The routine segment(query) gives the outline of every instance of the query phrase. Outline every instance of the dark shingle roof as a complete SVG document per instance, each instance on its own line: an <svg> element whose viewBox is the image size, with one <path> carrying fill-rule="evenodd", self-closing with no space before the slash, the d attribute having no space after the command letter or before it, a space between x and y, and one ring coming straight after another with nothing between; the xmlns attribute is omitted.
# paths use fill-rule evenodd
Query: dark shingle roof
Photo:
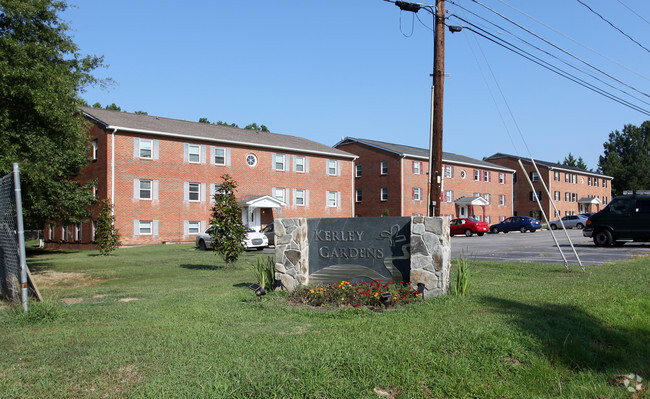
<svg viewBox="0 0 650 399"><path fill-rule="evenodd" d="M612 177L597 172L585 170L577 167L574 167L561 164L534 159L535 163L542 166L549 168L550 170L559 169L565 171L570 171L583 174L601 177L612 178ZM520 159L524 162L531 163L530 158L523 157L502 153L495 153L495 154L485 159L489 159L510 158L516 160Z"/></svg>
<svg viewBox="0 0 650 399"><path fill-rule="evenodd" d="M429 149L415 147L366 139L347 137L335 145L335 147L341 144L355 142L364 144L398 154L404 156L415 158L419 158L429 160ZM514 172L512 169L481 160L447 152L443 152L442 157L444 163L453 164L473 166L484 168Z"/></svg>
<svg viewBox="0 0 650 399"><path fill-rule="evenodd" d="M251 130L211 124L195 122L145 115L87 107L81 107L81 111L88 117L100 123L109 129L115 129L146 134L184 138L258 147L288 151L293 151L349 158L356 158L356 156L341 150L300 137L266 132L259 132Z"/></svg>

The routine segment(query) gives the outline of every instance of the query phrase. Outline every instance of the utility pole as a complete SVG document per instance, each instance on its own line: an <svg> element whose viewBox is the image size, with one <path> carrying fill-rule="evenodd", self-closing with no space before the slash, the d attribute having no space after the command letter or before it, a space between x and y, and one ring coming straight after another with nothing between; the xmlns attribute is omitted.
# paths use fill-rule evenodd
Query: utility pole
<svg viewBox="0 0 650 399"><path fill-rule="evenodd" d="M429 203L428 216L440 216L441 212L442 192L441 193L442 179L443 115L444 83L445 36L445 0L436 0L436 5L434 35L433 85L432 87L430 127L429 188Z"/></svg>

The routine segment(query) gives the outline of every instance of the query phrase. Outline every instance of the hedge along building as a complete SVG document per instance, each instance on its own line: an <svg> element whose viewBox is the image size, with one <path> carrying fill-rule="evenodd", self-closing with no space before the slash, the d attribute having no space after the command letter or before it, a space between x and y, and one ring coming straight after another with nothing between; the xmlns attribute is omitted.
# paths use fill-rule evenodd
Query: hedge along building
<svg viewBox="0 0 650 399"><path fill-rule="evenodd" d="M535 199L537 195L548 218L554 218L588 212L594 213L602 209L611 199L611 182L613 177L573 167L545 161L534 160L539 170L539 175L530 159L502 153L497 153L485 159L493 163L517 170L514 185L514 211L516 215L525 216L542 217ZM525 170L533 185L532 190L526 177L521 175L520 159ZM545 192L542 180L550 192L550 198ZM557 214L550 200L553 199L558 210Z"/></svg>
<svg viewBox="0 0 650 399"><path fill-rule="evenodd" d="M293 217L322 218L355 216L352 200L354 155L300 137L130 113L83 107L80 114L90 121L90 133L92 145L92 161L81 171L80 182L96 181L95 192L98 199L110 199L114 207L115 222L123 245L133 245L190 241L208 226L214 193L224 174L230 174L239 185L236 195L241 206L243 222L253 228L258 229L272 222L275 217ZM94 237L98 209L93 209L92 221L74 226L48 226L46 236L51 244L90 244Z"/></svg>
<svg viewBox="0 0 650 399"><path fill-rule="evenodd" d="M359 216L414 216L427 214L429 150L420 148L365 139L346 137L334 146L358 156L355 166L355 213ZM512 176L515 171L510 168L460 155L443 152L443 174L441 206L441 215L452 217L473 217L490 223L494 223L512 215Z"/></svg>

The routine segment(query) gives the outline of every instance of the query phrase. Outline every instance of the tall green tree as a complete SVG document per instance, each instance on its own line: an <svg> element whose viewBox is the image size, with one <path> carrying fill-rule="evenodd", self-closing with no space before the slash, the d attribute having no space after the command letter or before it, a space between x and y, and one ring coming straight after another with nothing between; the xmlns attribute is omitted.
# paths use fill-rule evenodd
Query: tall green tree
<svg viewBox="0 0 650 399"><path fill-rule="evenodd" d="M212 208L211 229L210 235L212 236L213 248L224 260L227 266L232 265L239 257L245 248L243 242L246 236L246 230L243 225L241 215L242 210L237 202L235 194L238 184L229 174L225 174L221 177L223 181L217 189L214 196L214 205Z"/></svg>
<svg viewBox="0 0 650 399"><path fill-rule="evenodd" d="M79 94L88 85L100 83L91 72L102 65L102 57L81 55L77 46L68 34L69 27L58 16L68 7L64 0L0 0L0 175L11 171L13 162L20 162L25 223L28 228L42 227L47 220L55 220L64 223L77 223L88 216L88 207L94 200L90 184L82 186L74 179L81 168L89 162L90 142L82 119L75 116L80 101Z"/></svg>
<svg viewBox="0 0 650 399"><path fill-rule="evenodd" d="M573 153L569 153L568 155L561 164L564 165L568 166L577 167L584 170L588 170L588 168L582 157L580 157L577 159L571 154Z"/></svg>
<svg viewBox="0 0 650 399"><path fill-rule="evenodd" d="M613 177L612 190L615 195L621 194L625 190L632 190L641 189L650 190L650 121L645 121L638 127L631 124L625 125L622 131L610 132L608 141L604 143L604 154L599 157L599 172Z"/></svg>

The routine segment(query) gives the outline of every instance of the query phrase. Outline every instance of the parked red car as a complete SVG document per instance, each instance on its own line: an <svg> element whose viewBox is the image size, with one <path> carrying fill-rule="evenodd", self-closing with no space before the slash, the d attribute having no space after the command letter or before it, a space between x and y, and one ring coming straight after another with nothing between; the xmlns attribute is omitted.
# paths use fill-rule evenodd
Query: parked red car
<svg viewBox="0 0 650 399"><path fill-rule="evenodd" d="M461 218L457 219L453 219L450 223L450 236L463 234L470 238L475 232L478 236L482 236L489 231L489 227L487 223L479 221L473 218Z"/></svg>

